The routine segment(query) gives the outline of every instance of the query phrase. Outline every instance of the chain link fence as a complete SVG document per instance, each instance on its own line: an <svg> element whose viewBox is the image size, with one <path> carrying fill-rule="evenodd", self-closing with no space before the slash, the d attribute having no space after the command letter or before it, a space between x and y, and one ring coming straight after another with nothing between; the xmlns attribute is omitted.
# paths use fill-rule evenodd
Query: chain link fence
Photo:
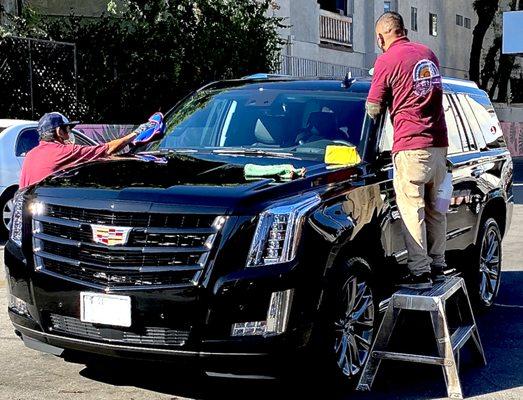
<svg viewBox="0 0 523 400"><path fill-rule="evenodd" d="M46 112L53 111L59 111L73 119L78 113L78 102L76 50L75 44L19 37L10 36L0 38L0 118L37 119Z"/></svg>

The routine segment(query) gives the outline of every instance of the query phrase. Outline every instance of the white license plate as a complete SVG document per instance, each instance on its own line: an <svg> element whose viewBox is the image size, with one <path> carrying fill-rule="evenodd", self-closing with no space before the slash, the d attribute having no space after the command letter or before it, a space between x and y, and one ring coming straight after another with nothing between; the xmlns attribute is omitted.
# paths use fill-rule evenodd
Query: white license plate
<svg viewBox="0 0 523 400"><path fill-rule="evenodd" d="M129 296L113 295L100 293L80 292L80 305L81 313L80 317L81 321L85 322L116 326L131 327L131 300Z"/></svg>

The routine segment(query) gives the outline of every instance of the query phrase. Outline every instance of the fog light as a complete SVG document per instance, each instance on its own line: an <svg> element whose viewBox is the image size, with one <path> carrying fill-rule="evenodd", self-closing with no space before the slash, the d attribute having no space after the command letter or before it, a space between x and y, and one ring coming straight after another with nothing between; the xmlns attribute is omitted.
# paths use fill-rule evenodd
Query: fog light
<svg viewBox="0 0 523 400"><path fill-rule="evenodd" d="M9 294L9 303L8 308L12 311L20 315L29 316L29 312L28 310L27 303L24 301L11 294Z"/></svg>
<svg viewBox="0 0 523 400"><path fill-rule="evenodd" d="M272 293L269 307L267 315L267 333L280 334L286 331L290 313L290 308L294 290L290 288L289 290Z"/></svg>
<svg viewBox="0 0 523 400"><path fill-rule="evenodd" d="M255 336L264 335L266 331L267 326L266 325L266 321L256 321L254 322L249 322L235 323L232 328L231 336Z"/></svg>
<svg viewBox="0 0 523 400"><path fill-rule="evenodd" d="M236 323L232 326L231 336L266 336L285 333L287 327L289 318L292 299L294 291L293 288L285 291L277 292L272 293L267 314L267 321L260 321Z"/></svg>

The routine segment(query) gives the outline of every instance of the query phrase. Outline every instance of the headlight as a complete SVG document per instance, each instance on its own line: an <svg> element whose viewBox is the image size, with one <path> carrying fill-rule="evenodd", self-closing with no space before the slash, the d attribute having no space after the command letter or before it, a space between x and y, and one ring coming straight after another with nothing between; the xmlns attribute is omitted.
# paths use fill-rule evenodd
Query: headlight
<svg viewBox="0 0 523 400"><path fill-rule="evenodd" d="M20 247L22 242L23 222L22 213L23 215L24 192L16 192L14 199L13 212L10 229L10 239Z"/></svg>
<svg viewBox="0 0 523 400"><path fill-rule="evenodd" d="M292 261L295 257L301 231L305 215L309 210L320 203L320 197L316 195L292 204L287 204L269 209L261 213L251 245L246 266L253 267L282 263Z"/></svg>

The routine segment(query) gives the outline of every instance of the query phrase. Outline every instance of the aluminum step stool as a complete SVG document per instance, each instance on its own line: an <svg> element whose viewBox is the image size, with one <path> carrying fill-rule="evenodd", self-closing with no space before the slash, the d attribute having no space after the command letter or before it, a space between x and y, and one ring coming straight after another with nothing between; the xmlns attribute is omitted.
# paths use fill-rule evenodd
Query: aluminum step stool
<svg viewBox="0 0 523 400"><path fill-rule="evenodd" d="M423 290L403 289L393 294L386 311L358 384L357 390L364 391L370 391L382 360L393 360L438 365L442 366L447 389L448 397L462 399L463 395L458 373L459 365L459 351L468 340L472 338L481 360L486 365L486 360L463 278L455 276L446 278L443 282L435 284L431 289ZM429 311L436 340L439 356L432 356L386 351L401 310ZM446 304L448 300L456 301L459 326L451 331L446 312Z"/></svg>

